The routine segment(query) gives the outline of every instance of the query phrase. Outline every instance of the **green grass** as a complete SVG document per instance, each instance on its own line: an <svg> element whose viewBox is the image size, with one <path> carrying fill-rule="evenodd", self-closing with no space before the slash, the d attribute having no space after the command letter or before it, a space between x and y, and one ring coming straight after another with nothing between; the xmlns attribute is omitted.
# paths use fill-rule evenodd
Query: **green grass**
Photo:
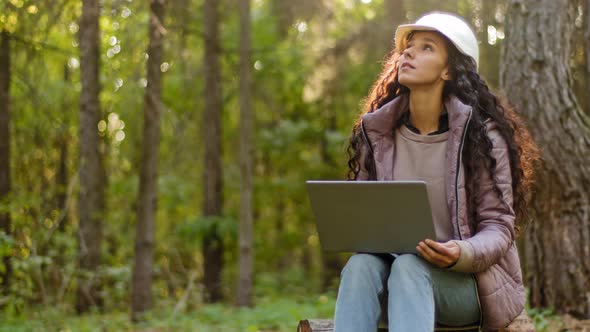
<svg viewBox="0 0 590 332"><path fill-rule="evenodd" d="M29 311L17 317L0 317L0 331L20 332L29 331L61 331L65 332L84 331L142 331L161 332L165 331L244 332L296 331L298 321L305 318L325 318L333 316L335 294L328 294L303 299L299 296L291 298L281 297L265 297L256 299L257 305L252 308L239 308L226 304L217 304L203 305L198 308L184 312L174 312L174 302L169 305L159 304L157 308L146 314L146 320L142 323L134 325L130 322L128 312L116 312L100 314L96 313L80 316L50 308Z"/></svg>
<svg viewBox="0 0 590 332"><path fill-rule="evenodd" d="M256 299L256 306L252 308L238 308L229 304L206 304L190 310L182 311L174 311L175 303L159 303L155 309L145 314L145 321L138 324L131 324L128 312L93 313L81 316L53 307L30 309L18 316L4 314L0 315L0 332L50 331L59 332L105 332L110 331L159 332L177 331L220 332L295 332L299 320L307 318L329 318L333 316L336 294L327 294L308 296L294 293L288 296L277 294L261 296ZM527 309L538 331L547 331L549 320L559 319L551 309Z"/></svg>

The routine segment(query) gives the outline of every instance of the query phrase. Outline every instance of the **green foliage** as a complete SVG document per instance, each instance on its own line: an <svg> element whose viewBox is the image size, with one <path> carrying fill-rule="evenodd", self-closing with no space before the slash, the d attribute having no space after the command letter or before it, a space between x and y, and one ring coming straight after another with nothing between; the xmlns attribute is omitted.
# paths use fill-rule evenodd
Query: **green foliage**
<svg viewBox="0 0 590 332"><path fill-rule="evenodd" d="M547 308L537 308L531 307L528 301L529 297L529 292L530 292L528 288L526 288L526 295L527 301L525 304L525 309L532 320L535 327L536 331L542 332L547 331L548 326L549 328L550 321L555 320L559 320L561 319L555 312L553 307Z"/></svg>
<svg viewBox="0 0 590 332"><path fill-rule="evenodd" d="M237 223L233 218L221 216L204 216L190 220L178 226L177 231L180 238L184 240L191 241L197 240L201 241L204 237L213 234L218 234L220 237L225 238L236 237L237 233Z"/></svg>
<svg viewBox="0 0 590 332"><path fill-rule="evenodd" d="M4 257L9 255L13 246L15 242L13 238L2 230L0 230L0 257ZM1 261L0 262L0 271L4 271L4 268Z"/></svg>
<svg viewBox="0 0 590 332"><path fill-rule="evenodd" d="M202 237L215 232L223 239L224 257L223 285L228 301L234 296L237 274L240 195L239 34L238 10L232 1L222 1L220 36L223 104L222 125L224 202L221 216L202 217L204 125L202 118L204 105L203 56L204 45L202 0L166 1L164 52L161 68L164 111L161 116L153 288L157 306L142 327L166 330L241 331L292 331L297 321L304 317L329 317L332 313L334 294L316 296L323 264L304 183L309 179L343 179L347 169L345 150L352 125L362 110L361 103L379 72L394 31L383 0L363 1L252 1L252 106L255 114L254 243L255 296L256 308L237 309L227 305L202 305L203 256L201 252ZM0 329L19 331L42 330L83 331L132 329L128 317L144 115L149 4L145 1L101 1L100 46L101 122L97 125L107 173L106 210L103 220L103 242L100 268L95 272L81 271L78 266L78 119L81 84L78 35L81 1L36 1L11 0L0 6L0 27L12 32L11 125L11 194L0 202L0 212L11 212L12 234L0 234L0 256L11 255L13 278ZM106 314L72 318L79 276L90 278L101 285ZM416 17L426 6L405 0L408 18ZM175 305L184 298L189 312L174 312ZM460 11L469 11L472 1L459 1ZM357 36L368 23L370 36ZM449 10L457 2L448 0L441 5ZM58 176L64 171L65 183Z"/></svg>
<svg viewBox="0 0 590 332"><path fill-rule="evenodd" d="M536 331L542 332L547 331L547 329L551 320L558 320L561 318L555 313L554 308L530 308L526 311L533 321Z"/></svg>
<svg viewBox="0 0 590 332"><path fill-rule="evenodd" d="M175 303L166 301L160 302L156 308L144 316L147 320L134 326L128 319L128 315L125 311L113 312L102 314L97 313L78 317L53 308L45 308L37 310L31 310L20 316L4 315L0 317L3 323L0 327L0 331L81 331L125 331L129 330L184 331L214 332L279 331L294 331L299 320L311 317L332 317L335 301L335 294L323 294L306 297L300 296L294 297L284 293L279 296L262 296L257 299L255 308L238 308L229 304L219 304L203 305L186 312L175 310Z"/></svg>

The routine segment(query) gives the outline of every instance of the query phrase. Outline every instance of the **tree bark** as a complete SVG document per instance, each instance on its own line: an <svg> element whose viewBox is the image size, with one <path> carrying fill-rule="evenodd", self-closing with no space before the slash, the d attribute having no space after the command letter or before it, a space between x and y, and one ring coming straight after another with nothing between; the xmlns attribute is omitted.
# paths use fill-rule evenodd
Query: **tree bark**
<svg viewBox="0 0 590 332"><path fill-rule="evenodd" d="M144 125L138 202L135 247L135 260L132 283L132 301L131 320L136 321L140 320L140 314L152 308L153 300L152 292L153 258L155 235L155 217L157 206L157 186L160 138L160 118L162 113L161 88L161 75L160 66L162 62L163 48L163 37L165 30L163 26L164 6L164 0L150 0L149 39L147 68L147 84L145 92L145 100Z"/></svg>
<svg viewBox="0 0 590 332"><path fill-rule="evenodd" d="M367 32L365 36L378 31L382 31L383 37L379 38L381 44L386 46L385 52L381 53L380 57L382 58L390 49L394 47L394 40L395 30L398 25L408 23L406 17L406 7L404 4L405 0L385 0L383 6L383 11L385 15L378 20L382 27L387 27L386 29L380 28L373 30L373 32ZM376 45L375 50L380 48Z"/></svg>
<svg viewBox="0 0 590 332"><path fill-rule="evenodd" d="M212 217L221 216L223 202L222 189L222 175L221 158L222 154L221 135L221 116L222 110L221 87L221 76L219 60L220 54L220 49L218 33L219 23L218 0L204 0L204 26L205 48L204 56L205 98L205 106L203 126L203 140L205 148L203 181L204 187L203 213L204 217ZM216 302L222 300L221 273L223 269L223 243L216 226L204 235L203 243L204 269L205 301L210 302Z"/></svg>
<svg viewBox="0 0 590 332"><path fill-rule="evenodd" d="M293 7L295 2L280 0L272 0L271 4L271 8L273 15L277 18L277 22L276 26L279 40L283 40L287 37L289 28L290 28L293 22L295 15Z"/></svg>
<svg viewBox="0 0 590 332"><path fill-rule="evenodd" d="M254 135L254 117L251 104L252 87L251 78L251 33L250 10L250 0L239 0L240 29L240 122L241 126L240 133L240 165L242 185L240 195L239 254L239 272L236 302L238 306L252 306L253 258L253 185Z"/></svg>
<svg viewBox="0 0 590 332"><path fill-rule="evenodd" d="M69 151L68 149L71 138L68 132L69 121L66 120L64 124L60 129L57 141L57 148L59 151L59 162L56 180L57 193L56 194L56 204L62 211L63 218L60 218L58 229L61 232L65 232L65 226L69 223L67 201L68 177L67 162L69 158ZM63 67L64 71L64 75L63 79L66 84L70 84L70 74L68 65L66 62ZM71 106L68 98L64 98L62 105L65 110L69 110ZM64 261L60 258L60 262ZM64 118L69 119L69 116Z"/></svg>
<svg viewBox="0 0 590 332"><path fill-rule="evenodd" d="M0 203L5 204L9 203L9 194L11 189L10 172L10 114L11 110L10 89L11 72L10 68L11 64L10 51L10 34L3 29L0 35ZM9 254L3 258L4 271L0 275L2 289L1 294L8 295L12 270ZM0 211L0 230L9 236L11 233L11 220L10 211Z"/></svg>
<svg viewBox="0 0 590 332"><path fill-rule="evenodd" d="M485 66L479 66L479 75L482 76L490 87L498 87L499 83L499 62L500 48L498 44L503 42L503 40L498 39L495 45L490 45L488 42L488 26L491 25L498 29L499 29L503 26L495 21L495 15L498 5L502 1L481 1L481 10L479 14L482 24L481 31L478 32L478 38L481 42L479 47L480 51L480 64L485 63Z"/></svg>
<svg viewBox="0 0 590 332"><path fill-rule="evenodd" d="M583 14L584 26L584 32L583 32L585 47L584 51L585 53L585 58L586 70L585 81L587 90L590 89L590 0L585 0L585 13ZM586 92L585 96L586 100L585 106L586 104L586 109L584 110L586 114L590 115L590 94Z"/></svg>
<svg viewBox="0 0 590 332"><path fill-rule="evenodd" d="M530 290L529 299L531 305L537 307L553 307L560 313L569 313L575 316L589 318L590 312L590 195L590 120L581 110L572 90L573 85L569 63L571 47L568 36L572 35L575 10L574 1L560 0L510 0L506 24L506 38L502 52L500 84L507 91L512 102L525 118L542 153L543 165L537 177L537 190L533 197L531 211L533 219L525 232L525 279Z"/></svg>
<svg viewBox="0 0 590 332"><path fill-rule="evenodd" d="M97 127L101 117L99 99L100 88L99 79L99 0L83 0L81 17L79 27L80 63L81 83L82 87L80 98L80 178L79 199L79 240L78 244L80 269L84 272L79 281L76 308L78 312L87 312L91 306L103 304L99 294L99 285L88 276L96 273L100 263L100 248L102 237L102 220L104 212L104 187L105 173L99 146L100 139Z"/></svg>
<svg viewBox="0 0 590 332"><path fill-rule="evenodd" d="M588 115L590 115L590 96L588 92L590 89L590 68L588 63L590 46L588 39L590 36L590 23L588 19L590 12L588 9L588 4L590 0L575 0L577 9L575 27L571 37L572 41L571 69L574 80L573 89L579 105L582 110ZM579 17L582 21L577 21Z"/></svg>

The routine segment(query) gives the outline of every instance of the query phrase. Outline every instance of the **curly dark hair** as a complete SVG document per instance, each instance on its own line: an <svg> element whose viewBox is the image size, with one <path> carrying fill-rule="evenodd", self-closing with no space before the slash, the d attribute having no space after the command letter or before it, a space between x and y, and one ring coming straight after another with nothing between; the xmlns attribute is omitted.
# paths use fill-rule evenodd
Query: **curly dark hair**
<svg viewBox="0 0 590 332"><path fill-rule="evenodd" d="M494 182L494 191L506 205L495 178L496 161L491 154L492 143L487 134L484 121L491 119L495 122L497 129L507 144L512 181L513 199L513 208L517 216L516 223L517 235L526 224L529 218L527 210L536 162L539 158L538 149L525 125L505 97L500 94L496 95L490 91L486 83L477 73L475 60L461 53L446 37L441 34L446 44L451 80L445 82L442 95L443 101L450 95L455 95L465 104L471 106L473 111L467 131L463 155L469 216L473 223L475 219L479 177L475 175L477 169L488 169ZM348 164L349 168L347 176L348 180L356 180L360 170L361 145L364 144L360 126L360 121L362 114L374 111L400 95L410 93L409 89L400 83L397 78L398 64L402 52L393 48L384 63L382 72L373 86L369 95L365 100L364 110L354 124L347 151L349 157ZM369 153L365 159L364 167L369 172L369 180L377 180L373 156ZM401 124L401 119L392 129L392 134ZM409 33L407 40L411 38L413 33Z"/></svg>

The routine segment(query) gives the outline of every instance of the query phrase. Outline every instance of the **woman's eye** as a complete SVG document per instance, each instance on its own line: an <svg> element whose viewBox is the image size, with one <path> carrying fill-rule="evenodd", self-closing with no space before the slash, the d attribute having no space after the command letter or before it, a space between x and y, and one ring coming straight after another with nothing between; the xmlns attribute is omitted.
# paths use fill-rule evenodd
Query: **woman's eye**
<svg viewBox="0 0 590 332"><path fill-rule="evenodd" d="M431 50L433 50L433 49L430 45L426 45L425 44L424 49L428 49L427 48Z"/></svg>

